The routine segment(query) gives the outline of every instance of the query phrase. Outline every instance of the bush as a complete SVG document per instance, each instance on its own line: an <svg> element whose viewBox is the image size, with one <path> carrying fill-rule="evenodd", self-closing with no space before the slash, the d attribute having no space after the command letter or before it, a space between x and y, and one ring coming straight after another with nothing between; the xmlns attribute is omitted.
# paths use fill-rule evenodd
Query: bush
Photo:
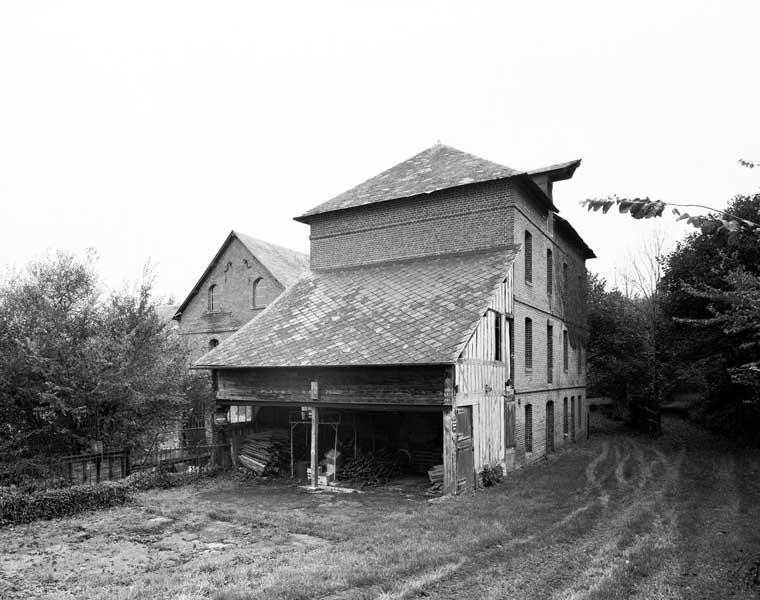
<svg viewBox="0 0 760 600"><path fill-rule="evenodd" d="M503 471L501 466L499 465L493 467L484 467L481 476L482 484L485 488L496 484L501 482L503 477Z"/></svg>
<svg viewBox="0 0 760 600"><path fill-rule="evenodd" d="M131 500L130 489L125 483L105 482L104 483L75 486L63 489L42 490L27 492L12 488L3 488L0 492L0 526L25 523L40 519L49 519L76 514L88 510L108 508L125 504Z"/></svg>

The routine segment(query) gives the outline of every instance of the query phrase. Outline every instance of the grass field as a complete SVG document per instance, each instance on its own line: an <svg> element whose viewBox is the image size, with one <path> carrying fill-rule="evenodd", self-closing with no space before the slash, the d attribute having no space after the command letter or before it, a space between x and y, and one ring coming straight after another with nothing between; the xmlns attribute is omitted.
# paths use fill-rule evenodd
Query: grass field
<svg viewBox="0 0 760 600"><path fill-rule="evenodd" d="M545 462L510 475L503 484L467 496L430 501L416 487L400 486L359 494L312 493L283 481L265 480L243 483L223 478L180 489L142 493L132 506L0 530L0 598L183 599L246 600L250 599L543 598L585 599L648 598L757 598L760 587L754 579L760 555L760 451L736 448L678 420L665 420L663 436L655 441L632 433L616 423L598 422L591 437Z"/></svg>

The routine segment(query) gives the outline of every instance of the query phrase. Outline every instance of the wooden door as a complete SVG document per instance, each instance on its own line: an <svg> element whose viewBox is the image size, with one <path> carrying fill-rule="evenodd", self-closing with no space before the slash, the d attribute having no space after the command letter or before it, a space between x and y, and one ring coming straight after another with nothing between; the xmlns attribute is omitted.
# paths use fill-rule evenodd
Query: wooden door
<svg viewBox="0 0 760 600"><path fill-rule="evenodd" d="M474 485L474 453L472 423L472 406L455 407L456 423L456 446L457 478L456 493L473 489Z"/></svg>
<svg viewBox="0 0 760 600"><path fill-rule="evenodd" d="M553 401L549 401L546 405L546 453L548 454L554 452L554 405Z"/></svg>
<svg viewBox="0 0 760 600"><path fill-rule="evenodd" d="M516 425L516 408L514 399L504 401L505 413L505 449L510 449L516 447L516 435L515 431Z"/></svg>

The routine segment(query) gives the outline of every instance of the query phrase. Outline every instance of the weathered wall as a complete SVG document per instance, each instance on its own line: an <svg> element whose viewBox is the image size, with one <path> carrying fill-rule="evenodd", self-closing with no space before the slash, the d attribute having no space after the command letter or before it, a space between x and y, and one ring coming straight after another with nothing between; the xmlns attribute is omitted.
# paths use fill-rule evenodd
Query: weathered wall
<svg viewBox="0 0 760 600"><path fill-rule="evenodd" d="M426 195L386 202L313 217L311 221L311 268L318 269L352 266L388 260L483 249L512 243L511 203L512 185L509 181L494 181L436 192Z"/></svg>
<svg viewBox="0 0 760 600"><path fill-rule="evenodd" d="M249 369L217 371L218 383L217 400L232 404L243 404L251 402L264 404L313 405L363 405L401 407L444 407L444 367L424 366L406 367L316 368L302 369ZM311 399L311 381L318 381L318 400Z"/></svg>
<svg viewBox="0 0 760 600"><path fill-rule="evenodd" d="M191 353L192 360L196 360L209 350L209 343L213 338L221 342L259 313L283 291L284 287L272 277L266 269L245 247L239 240L233 239L224 252L182 314L179 321L179 333L186 337ZM215 285L213 313L208 311L208 290L211 285ZM254 281L261 278L256 290L256 304L254 307L252 290Z"/></svg>

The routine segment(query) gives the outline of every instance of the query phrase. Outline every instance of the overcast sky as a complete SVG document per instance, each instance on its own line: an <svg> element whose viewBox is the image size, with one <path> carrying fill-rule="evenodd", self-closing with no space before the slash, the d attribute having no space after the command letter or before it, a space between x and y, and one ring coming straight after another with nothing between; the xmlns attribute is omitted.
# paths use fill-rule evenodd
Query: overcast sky
<svg viewBox="0 0 760 600"><path fill-rule="evenodd" d="M231 229L308 252L308 226L291 221L295 216L439 141L520 170L578 158L584 159L573 180L555 185L555 203L600 257L588 265L611 280L651 226L625 217L584 213L577 203L584 198L618 193L721 206L735 194L758 191L760 174L737 165L739 157L760 159L760 47L758 43L759 1L555 2L190 2L66 2L0 1L0 264L21 265L52 248L97 250L105 283L113 288L138 278L148 259L157 267L157 292L183 299ZM669 224L672 240L687 229Z"/></svg>

